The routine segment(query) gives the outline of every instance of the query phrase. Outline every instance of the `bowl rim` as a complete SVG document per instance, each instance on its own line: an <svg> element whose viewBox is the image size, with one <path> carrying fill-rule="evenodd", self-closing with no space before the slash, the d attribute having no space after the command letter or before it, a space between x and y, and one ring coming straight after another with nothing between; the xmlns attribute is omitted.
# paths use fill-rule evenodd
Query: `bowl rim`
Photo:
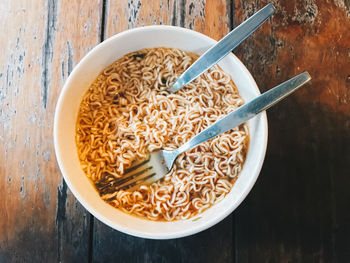
<svg viewBox="0 0 350 263"><path fill-rule="evenodd" d="M56 159L62 175L69 188L75 197L83 206L86 210L99 220L110 227L124 233L143 238L154 239L170 239L188 236L198 233L207 229L220 222L234 211L242 202L253 188L262 168L266 153L268 138L268 125L266 113L265 111L260 113L264 137L262 140L262 153L261 157L258 161L255 171L255 174L249 185L248 184L241 196L236 200L234 205L225 210L220 216L206 224L186 230L176 232L175 234L142 232L121 226L98 212L80 195L78 190L74 186L65 171L63 162L59 152L58 123L63 100L69 88L70 84L75 77L78 68L94 53L108 45L110 43L123 36L136 33L141 31L168 30L180 31L196 35L198 37L217 42L216 40L199 32L189 29L176 26L166 25L150 25L126 30L110 37L98 44L86 54L84 56L75 66L65 82L60 92L56 105L54 116L54 126L53 128L54 144ZM231 52L228 56L233 56L241 68L246 74L250 80L254 85L255 92L260 93L260 91L253 77L243 63Z"/></svg>

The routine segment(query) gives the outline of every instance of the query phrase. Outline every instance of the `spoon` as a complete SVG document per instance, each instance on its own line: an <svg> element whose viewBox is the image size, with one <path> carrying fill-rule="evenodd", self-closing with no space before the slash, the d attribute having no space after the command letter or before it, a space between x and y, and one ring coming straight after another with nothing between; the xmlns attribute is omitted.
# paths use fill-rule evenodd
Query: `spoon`
<svg viewBox="0 0 350 263"><path fill-rule="evenodd" d="M219 42L209 49L192 64L176 81L168 90L170 93L174 93L190 82L197 77L216 64L235 48L244 40L254 32L258 28L273 14L275 10L274 6L270 3L253 15L246 20L234 29L223 38Z"/></svg>

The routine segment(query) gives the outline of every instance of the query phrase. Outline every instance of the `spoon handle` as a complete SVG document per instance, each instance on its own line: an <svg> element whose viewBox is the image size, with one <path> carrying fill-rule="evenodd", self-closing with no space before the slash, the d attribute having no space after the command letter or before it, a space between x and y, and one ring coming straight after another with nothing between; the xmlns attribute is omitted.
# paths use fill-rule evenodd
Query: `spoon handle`
<svg viewBox="0 0 350 263"><path fill-rule="evenodd" d="M178 154L184 152L193 148L201 143L206 141L216 136L232 129L236 127L257 115L259 113L269 108L277 103L289 95L303 85L309 81L311 77L308 72L304 72L286 81L272 89L266 92L247 103L243 105L234 111L230 113L223 118L215 122L215 123L198 134L174 151Z"/></svg>
<svg viewBox="0 0 350 263"><path fill-rule="evenodd" d="M179 77L172 87L168 88L168 92L174 93L190 82L198 76L217 63L249 36L263 23L273 14L275 10L274 6L270 3L256 13L238 26L223 38L216 44L208 50Z"/></svg>

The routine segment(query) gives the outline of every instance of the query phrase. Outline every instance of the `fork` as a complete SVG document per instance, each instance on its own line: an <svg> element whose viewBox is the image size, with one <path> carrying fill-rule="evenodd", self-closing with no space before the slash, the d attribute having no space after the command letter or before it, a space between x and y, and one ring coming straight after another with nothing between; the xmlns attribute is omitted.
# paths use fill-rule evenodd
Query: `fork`
<svg viewBox="0 0 350 263"><path fill-rule="evenodd" d="M133 166L125 171L124 175L120 178L116 178L112 175L108 175L95 184L101 195L114 192L123 189L133 189L138 187L142 184L151 184L163 178L171 169L176 159L180 154L185 152L208 140L236 127L257 115L259 113L269 108L289 95L311 79L310 75L306 71L286 81L272 89L266 92L238 108L213 124L192 138L187 142L178 148L172 151L166 150L161 150L151 153L148 159L135 162Z"/></svg>

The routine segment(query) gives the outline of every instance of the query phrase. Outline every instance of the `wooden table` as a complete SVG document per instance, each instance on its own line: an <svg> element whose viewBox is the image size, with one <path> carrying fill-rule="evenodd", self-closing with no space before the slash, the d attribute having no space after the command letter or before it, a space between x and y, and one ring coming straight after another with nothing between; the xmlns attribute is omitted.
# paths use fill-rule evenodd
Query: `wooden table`
<svg viewBox="0 0 350 263"><path fill-rule="evenodd" d="M350 29L350 0L308 0L272 1L277 9L276 14L233 52L247 65L262 92L307 69L313 77L312 84L303 88L281 103L269 110L269 141L265 163L259 178L250 194L234 213L212 228L194 236L169 241L156 241L132 237L114 230L95 219L78 203L65 184L57 165L54 152L52 131L55 105L62 86L75 65L91 49L106 38L129 28L154 24L165 24L181 26L199 31L215 39L219 39L268 2L249 0L152 0L92 0L88 1L52 0L1 0L0 5L0 190L0 262L349 262L350 254Z"/></svg>

